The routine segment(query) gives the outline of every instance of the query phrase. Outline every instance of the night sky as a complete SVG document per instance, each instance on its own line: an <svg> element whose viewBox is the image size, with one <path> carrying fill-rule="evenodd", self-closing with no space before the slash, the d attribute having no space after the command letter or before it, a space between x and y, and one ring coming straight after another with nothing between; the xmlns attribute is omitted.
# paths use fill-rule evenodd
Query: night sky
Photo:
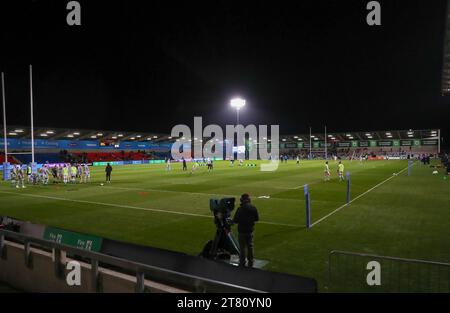
<svg viewBox="0 0 450 313"><path fill-rule="evenodd" d="M195 115L204 117L205 123L229 124L235 122L235 113L228 104L231 97L238 95L248 100L242 112L240 122L258 124L279 124L282 133L306 133L311 125L314 131L321 131L326 124L330 132L406 129L441 128L449 133L450 99L440 96L440 85L445 17L445 1L380 1L382 9L382 26L369 27L366 23L366 1L117 1L80 1L82 26L67 26L66 21L66 1L18 1L15 8L1 3L0 69L6 73L6 92L9 124L29 125L28 65L32 62L34 74L35 124L39 126L117 130L169 132L174 125L181 123L191 124Z"/></svg>

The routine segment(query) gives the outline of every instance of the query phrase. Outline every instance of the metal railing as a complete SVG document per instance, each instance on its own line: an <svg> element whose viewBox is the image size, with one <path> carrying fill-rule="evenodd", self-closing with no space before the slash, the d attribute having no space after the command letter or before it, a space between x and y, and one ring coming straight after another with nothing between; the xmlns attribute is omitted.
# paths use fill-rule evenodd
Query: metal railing
<svg viewBox="0 0 450 313"><path fill-rule="evenodd" d="M422 292L433 293L450 292L450 263L438 262L424 260L403 258L362 253L358 253L343 251L331 251L329 255L328 266L328 280L327 289L331 292L411 292L418 293ZM379 266L380 284L368 285L367 278L372 269L367 264L372 261L378 262Z"/></svg>
<svg viewBox="0 0 450 313"><path fill-rule="evenodd" d="M57 278L64 279L64 266L61 256L63 251L70 255L90 260L91 268L91 278L92 284L91 289L94 293L101 291L101 276L99 272L99 263L104 264L130 272L135 273L136 279L136 292L145 292L145 279L153 280L172 287L183 288L190 291L199 292L225 292L264 293L265 291L250 288L211 279L188 274L150 265L140 263L92 251L77 248L47 240L41 239L10 231L4 230L0 230L0 257L7 260L7 248L5 240L10 239L20 242L24 245L24 262L27 267L33 268L33 254L31 247L53 250L54 254L54 273Z"/></svg>

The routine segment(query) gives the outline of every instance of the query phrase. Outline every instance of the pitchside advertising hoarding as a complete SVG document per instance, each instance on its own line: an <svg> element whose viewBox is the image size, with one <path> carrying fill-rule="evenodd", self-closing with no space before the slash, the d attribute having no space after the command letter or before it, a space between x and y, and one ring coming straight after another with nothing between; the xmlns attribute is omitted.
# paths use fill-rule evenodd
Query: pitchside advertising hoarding
<svg viewBox="0 0 450 313"><path fill-rule="evenodd" d="M165 160L134 160L132 161L107 161L97 162L93 162L93 166L105 166L109 163L111 165L128 165L135 164L133 165L142 164L156 164L165 163Z"/></svg>
<svg viewBox="0 0 450 313"><path fill-rule="evenodd" d="M98 252L100 251L102 243L102 238L96 236L83 234L64 230L56 228L50 227L46 227L44 232L43 239L50 240L62 244L86 250Z"/></svg>

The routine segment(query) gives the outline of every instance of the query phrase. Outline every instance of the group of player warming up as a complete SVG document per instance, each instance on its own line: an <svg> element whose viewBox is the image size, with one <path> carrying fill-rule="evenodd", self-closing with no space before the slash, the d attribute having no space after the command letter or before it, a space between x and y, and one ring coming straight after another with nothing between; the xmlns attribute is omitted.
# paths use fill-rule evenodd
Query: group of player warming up
<svg viewBox="0 0 450 313"><path fill-rule="evenodd" d="M197 171L197 169L201 166L207 166L207 171L210 172L213 170L213 160L210 158L203 158L202 164L200 160L193 160L192 163L192 168L190 172L190 174L192 174ZM172 159L168 158L165 160L166 166L166 171L171 171L172 169L171 160ZM186 158L185 160L183 156L181 160L182 164L182 169L183 171L187 171L187 165Z"/></svg>
<svg viewBox="0 0 450 313"><path fill-rule="evenodd" d="M63 164L51 166L46 164L37 169L37 173L32 173L32 169L30 165L29 166L13 165L11 172L11 184L17 188L26 188L25 183L32 184L40 184L47 185L51 174L53 183L62 183L66 184L70 183L74 184L78 182L81 183L85 183L90 182L90 172L88 164L74 164L66 163L68 164Z"/></svg>
<svg viewBox="0 0 450 313"><path fill-rule="evenodd" d="M339 181L343 181L345 180L344 173L344 166L341 161L339 161L338 166L338 171L337 169L338 175L338 177ZM325 162L324 179L325 181L329 181L331 178L331 174L328 161Z"/></svg>

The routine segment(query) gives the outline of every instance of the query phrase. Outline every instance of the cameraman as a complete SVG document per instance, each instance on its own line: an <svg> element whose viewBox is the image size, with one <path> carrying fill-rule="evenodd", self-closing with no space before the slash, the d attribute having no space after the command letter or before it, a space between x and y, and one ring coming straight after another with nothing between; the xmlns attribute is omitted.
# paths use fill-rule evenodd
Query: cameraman
<svg viewBox="0 0 450 313"><path fill-rule="evenodd" d="M238 224L238 231L239 235L238 237L240 249L240 266L245 266L246 258L248 259L248 267L253 267L254 258L253 251L253 235L255 222L259 221L259 216L256 207L251 204L250 196L247 194L243 194L240 199L241 203L235 214L233 221L234 223Z"/></svg>

